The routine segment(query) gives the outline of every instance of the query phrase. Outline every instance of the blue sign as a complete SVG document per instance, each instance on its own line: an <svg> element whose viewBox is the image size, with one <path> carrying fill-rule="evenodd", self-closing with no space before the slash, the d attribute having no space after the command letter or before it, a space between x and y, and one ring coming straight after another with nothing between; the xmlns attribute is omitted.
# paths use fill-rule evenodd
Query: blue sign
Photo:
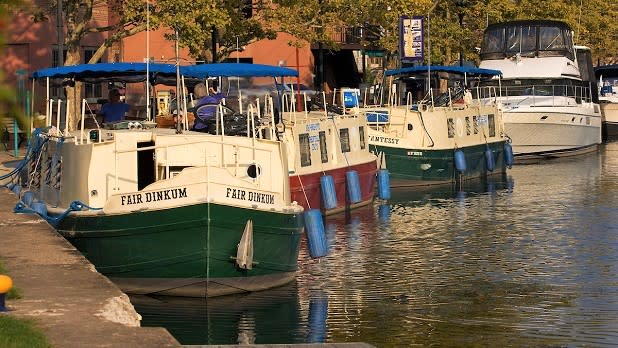
<svg viewBox="0 0 618 348"><path fill-rule="evenodd" d="M343 92L344 106L344 107L349 108L351 108L359 106L358 96L356 91L354 90L348 90Z"/></svg>
<svg viewBox="0 0 618 348"><path fill-rule="evenodd" d="M424 18L419 16L412 17L402 16L400 19L400 57L401 61L415 61L424 59L423 32Z"/></svg>

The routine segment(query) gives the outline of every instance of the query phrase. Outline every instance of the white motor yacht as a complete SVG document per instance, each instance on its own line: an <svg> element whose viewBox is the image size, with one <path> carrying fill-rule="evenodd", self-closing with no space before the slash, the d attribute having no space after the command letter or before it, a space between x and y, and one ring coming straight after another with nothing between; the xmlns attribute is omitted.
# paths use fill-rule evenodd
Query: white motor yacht
<svg viewBox="0 0 618 348"><path fill-rule="evenodd" d="M595 102L597 90L591 62L590 50L585 47L576 47L573 42L572 30L566 23L546 20L522 20L489 25L485 31L481 52L481 61L480 68L499 70L503 73L501 79L496 78L489 83L500 87L498 99L502 106L504 113L505 133L511 137L516 163L531 159L561 157L595 151L601 142L601 114L599 105Z"/></svg>

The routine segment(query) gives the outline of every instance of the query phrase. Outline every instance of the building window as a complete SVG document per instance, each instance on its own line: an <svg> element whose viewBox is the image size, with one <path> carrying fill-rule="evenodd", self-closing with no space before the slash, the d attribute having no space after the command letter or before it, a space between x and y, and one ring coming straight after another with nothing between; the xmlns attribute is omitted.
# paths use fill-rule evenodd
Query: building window
<svg viewBox="0 0 618 348"><path fill-rule="evenodd" d="M359 129L360 149L365 149L366 143L365 144L365 139L364 126L360 126Z"/></svg>
<svg viewBox="0 0 618 348"><path fill-rule="evenodd" d="M327 163L328 161L328 153L326 140L325 131L320 131L319 134L319 140L321 156L321 162L323 163Z"/></svg>
<svg viewBox="0 0 618 348"><path fill-rule="evenodd" d="M84 83L84 98L93 98L97 99L102 97L102 86L100 83L96 84L88 83ZM88 63L96 51L96 48L84 48L84 63ZM96 62L96 63L100 63L100 59Z"/></svg>
<svg viewBox="0 0 618 348"><path fill-rule="evenodd" d="M53 47L52 50L52 67L58 67L60 66L59 61L58 51L58 47ZM65 48L63 51L63 63L66 62L67 55L67 51Z"/></svg>
<svg viewBox="0 0 618 348"><path fill-rule="evenodd" d="M346 128L342 129L340 129L340 137L341 149L343 153L350 152L350 147L349 130Z"/></svg>
<svg viewBox="0 0 618 348"><path fill-rule="evenodd" d="M303 167L310 166L311 164L311 153L310 148L309 135L308 133L304 133L299 135L300 160L302 168Z"/></svg>
<svg viewBox="0 0 618 348"><path fill-rule="evenodd" d="M473 116L473 132L474 134L478 134L478 121L477 116Z"/></svg>
<svg viewBox="0 0 618 348"><path fill-rule="evenodd" d="M63 87L59 84L55 84L50 86L50 94L51 98L64 98L65 96L63 91ZM54 67L58 67L60 66L59 62L58 47L56 47L58 46L52 47L52 59L51 66ZM67 51L65 48L63 51L63 61L66 62Z"/></svg>

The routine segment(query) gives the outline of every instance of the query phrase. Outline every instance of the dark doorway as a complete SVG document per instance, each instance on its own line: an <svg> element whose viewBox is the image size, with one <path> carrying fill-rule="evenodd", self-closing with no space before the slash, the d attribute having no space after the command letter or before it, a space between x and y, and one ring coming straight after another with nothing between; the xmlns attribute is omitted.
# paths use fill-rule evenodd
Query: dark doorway
<svg viewBox="0 0 618 348"><path fill-rule="evenodd" d="M138 190L142 190L142 189L155 181L155 170L154 149L150 149L146 150L142 150L137 152L137 158ZM137 145L138 149L148 147L154 147L154 142L150 141L148 142L139 142Z"/></svg>

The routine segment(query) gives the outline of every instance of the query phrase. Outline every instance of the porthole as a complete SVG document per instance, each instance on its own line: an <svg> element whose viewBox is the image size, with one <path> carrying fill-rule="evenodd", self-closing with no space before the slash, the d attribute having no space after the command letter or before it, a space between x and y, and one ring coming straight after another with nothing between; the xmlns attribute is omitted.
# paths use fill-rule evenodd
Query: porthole
<svg viewBox="0 0 618 348"><path fill-rule="evenodd" d="M261 174L261 169L259 165L255 163L251 164L250 164L247 169L247 175L252 178L254 179L258 178Z"/></svg>

